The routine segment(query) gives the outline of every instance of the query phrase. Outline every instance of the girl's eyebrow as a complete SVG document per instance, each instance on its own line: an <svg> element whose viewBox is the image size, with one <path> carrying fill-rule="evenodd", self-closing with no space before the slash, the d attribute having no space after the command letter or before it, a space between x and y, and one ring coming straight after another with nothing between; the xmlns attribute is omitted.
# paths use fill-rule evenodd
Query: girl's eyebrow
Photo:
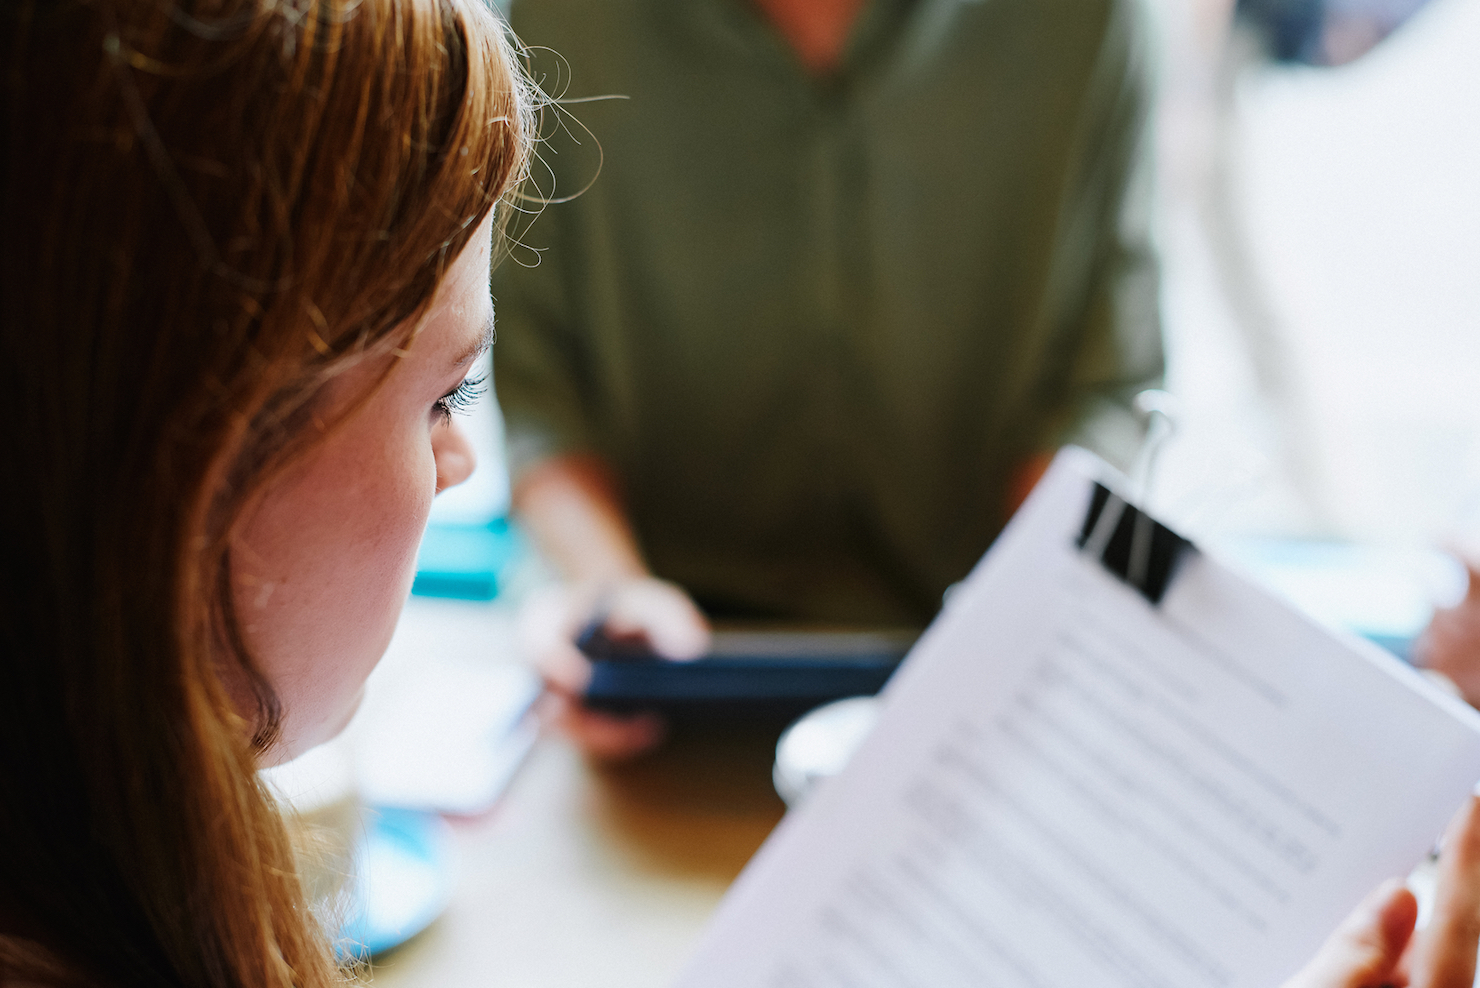
<svg viewBox="0 0 1480 988"><path fill-rule="evenodd" d="M477 342L472 346L459 353L451 363L454 368L469 362L480 356L492 347L496 335L494 310L490 307L487 314L483 332Z"/></svg>

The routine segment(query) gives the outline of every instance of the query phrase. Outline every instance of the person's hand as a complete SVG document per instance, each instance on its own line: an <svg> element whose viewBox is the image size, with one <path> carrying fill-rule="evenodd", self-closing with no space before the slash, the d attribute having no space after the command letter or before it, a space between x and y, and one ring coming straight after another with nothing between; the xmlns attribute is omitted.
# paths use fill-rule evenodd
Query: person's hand
<svg viewBox="0 0 1480 988"><path fill-rule="evenodd" d="M710 629L701 612L684 591L676 585L650 577L640 577L602 588L561 586L533 596L524 606L520 627L549 689L549 715L589 756L607 761L633 757L658 745L665 735L665 724L654 714L622 716L587 709L579 702L592 674L590 664L574 644L576 637L600 611L606 613L605 627L614 638L643 638L656 653L673 660L689 660L704 654L709 649Z"/></svg>
<svg viewBox="0 0 1480 988"><path fill-rule="evenodd" d="M1444 838L1432 916L1426 928L1414 933L1418 907L1413 895L1396 878L1386 883L1368 897L1329 938L1312 960L1283 988L1471 988L1475 978L1477 945L1480 941L1480 799L1472 796L1451 824Z"/></svg>
<svg viewBox="0 0 1480 988"><path fill-rule="evenodd" d="M1455 607L1437 610L1430 623L1414 644L1414 659L1421 666L1441 673L1454 683L1468 702L1480 707L1480 571L1474 562L1467 562L1469 581L1466 596Z"/></svg>

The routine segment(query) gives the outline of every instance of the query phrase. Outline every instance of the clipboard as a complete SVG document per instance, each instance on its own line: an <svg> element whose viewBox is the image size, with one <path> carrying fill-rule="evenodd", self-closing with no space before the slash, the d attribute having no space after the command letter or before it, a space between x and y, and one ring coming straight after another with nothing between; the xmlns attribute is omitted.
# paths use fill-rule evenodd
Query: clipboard
<svg viewBox="0 0 1480 988"><path fill-rule="evenodd" d="M1086 984L1263 988L1289 978L1347 913L1382 879L1407 873L1427 852L1480 773L1480 715L1371 643L1328 630L1233 572L1131 503L1116 475L1090 453L1065 449L1001 537L949 601L882 693L878 724L844 769L788 814L731 889L677 984L681 988L749 988L754 985L970 988L984 984L1077 988Z"/></svg>

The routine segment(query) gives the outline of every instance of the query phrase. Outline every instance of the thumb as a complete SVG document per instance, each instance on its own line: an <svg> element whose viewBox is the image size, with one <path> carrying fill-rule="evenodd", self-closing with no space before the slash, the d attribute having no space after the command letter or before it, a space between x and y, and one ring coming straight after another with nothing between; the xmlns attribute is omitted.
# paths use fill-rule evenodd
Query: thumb
<svg viewBox="0 0 1480 988"><path fill-rule="evenodd" d="M1367 897L1322 946L1315 956L1296 976L1286 983L1285 988L1375 988L1389 981L1412 935L1417 916L1417 902L1398 879L1391 879Z"/></svg>
<svg viewBox="0 0 1480 988"><path fill-rule="evenodd" d="M653 578L646 578L625 584L612 597L607 618L607 627L620 634L642 634L657 653L671 659L690 659L698 657L708 650L710 643L710 630L702 614L684 591L676 585Z"/></svg>

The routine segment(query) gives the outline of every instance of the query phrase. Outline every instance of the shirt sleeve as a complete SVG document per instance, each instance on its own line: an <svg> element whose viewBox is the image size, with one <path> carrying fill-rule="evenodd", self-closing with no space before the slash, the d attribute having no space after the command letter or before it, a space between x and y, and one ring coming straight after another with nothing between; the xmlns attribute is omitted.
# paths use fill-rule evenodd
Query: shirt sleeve
<svg viewBox="0 0 1480 988"><path fill-rule="evenodd" d="M1103 42L1086 93L1081 128L1082 165L1069 197L1060 236L1060 254L1083 288L1063 292L1056 318L1061 353L1072 356L1049 414L1039 447L1048 450L1067 443L1085 446L1125 470L1134 458L1145 430L1131 403L1138 392L1161 385L1165 373L1159 306L1159 268L1152 241L1151 55L1144 13L1138 0L1119 0L1112 6Z"/></svg>

